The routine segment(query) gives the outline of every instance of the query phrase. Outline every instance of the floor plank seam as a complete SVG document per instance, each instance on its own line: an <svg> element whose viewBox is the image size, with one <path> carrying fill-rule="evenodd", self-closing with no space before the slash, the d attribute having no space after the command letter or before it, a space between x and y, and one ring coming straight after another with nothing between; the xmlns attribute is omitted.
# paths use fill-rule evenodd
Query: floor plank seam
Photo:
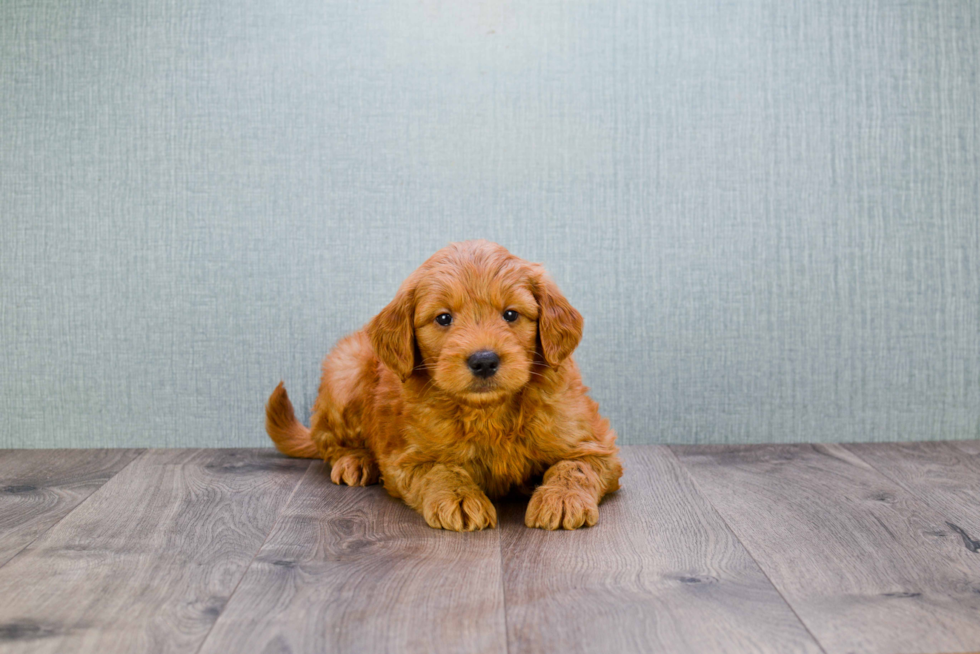
<svg viewBox="0 0 980 654"><path fill-rule="evenodd" d="M745 542L741 539L720 510L715 505L707 494L703 491L696 478L688 469L682 460L675 453L672 446L666 446L667 451L680 467L709 507L720 519L737 542L741 544L758 569L769 582L772 588L780 597L812 639L821 652L828 654L828 650L823 645L780 589L759 562L756 556Z"/></svg>
<svg viewBox="0 0 980 654"><path fill-rule="evenodd" d="M17 559L32 545L52 529L62 523L67 517L71 515L96 494L102 492L106 485L122 472L138 460L145 456L149 450L145 448L133 448L140 452L110 476L97 488L63 516L41 531L12 556L7 560L0 564L0 569Z"/></svg>
<svg viewBox="0 0 980 654"><path fill-rule="evenodd" d="M509 626L507 612L508 612L506 586L503 546L504 539L503 534L504 526L501 521L498 530L498 550L500 569L500 576L501 598L503 606L504 632L505 653L510 654Z"/></svg>
<svg viewBox="0 0 980 654"><path fill-rule="evenodd" d="M277 526L286 509L292 501L302 483L314 467L314 461L310 461L306 471L301 475L286 501L278 512L274 521L262 542L256 550L248 564L244 569L240 577L225 602L220 613L211 625L195 652L197 654L203 649L219 621L224 613L225 609L229 604L254 563L258 555L266 544Z"/></svg>
<svg viewBox="0 0 980 654"><path fill-rule="evenodd" d="M894 478L881 469L871 460L863 456L857 451L851 447L849 443L841 443L840 445L849 452L871 468L879 475L886 480L900 487L921 502L930 509L936 511L933 507L918 493L904 484L900 479Z"/></svg>
<svg viewBox="0 0 980 654"><path fill-rule="evenodd" d="M977 439L968 439L958 440L944 441L952 447L964 455L968 457L972 457L976 456L975 454L962 447L963 442L971 442L974 440L980 441L980 431L978 431L978 435Z"/></svg>

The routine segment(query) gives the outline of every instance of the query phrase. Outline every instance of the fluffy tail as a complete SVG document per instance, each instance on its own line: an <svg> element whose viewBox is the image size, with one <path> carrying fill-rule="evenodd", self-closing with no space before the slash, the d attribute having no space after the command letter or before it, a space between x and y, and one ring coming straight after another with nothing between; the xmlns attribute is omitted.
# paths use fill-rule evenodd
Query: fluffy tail
<svg viewBox="0 0 980 654"><path fill-rule="evenodd" d="M311 437L309 429L299 422L295 415L293 407L284 387L284 383L280 382L271 395L266 406L266 431L279 451L289 456L299 458L319 458L318 450Z"/></svg>

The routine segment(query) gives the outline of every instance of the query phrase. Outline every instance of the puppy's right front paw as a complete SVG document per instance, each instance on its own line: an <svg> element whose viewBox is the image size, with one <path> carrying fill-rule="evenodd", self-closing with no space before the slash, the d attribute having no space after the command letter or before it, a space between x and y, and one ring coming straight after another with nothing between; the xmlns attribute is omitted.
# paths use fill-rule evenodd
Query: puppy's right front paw
<svg viewBox="0 0 980 654"><path fill-rule="evenodd" d="M423 500L422 513L430 527L456 531L468 531L481 530L488 527L496 527L497 521L496 510L485 494L480 490L475 488L450 491L439 491L431 494Z"/></svg>

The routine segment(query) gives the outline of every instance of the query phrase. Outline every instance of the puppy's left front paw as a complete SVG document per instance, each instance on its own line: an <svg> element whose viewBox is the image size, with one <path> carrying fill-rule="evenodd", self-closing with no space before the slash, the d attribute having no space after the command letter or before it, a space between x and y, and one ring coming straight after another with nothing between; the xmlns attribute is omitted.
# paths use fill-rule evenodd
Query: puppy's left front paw
<svg viewBox="0 0 980 654"><path fill-rule="evenodd" d="M598 504L592 497L580 490L546 484L537 488L529 502L525 517L525 523L527 527L554 530L560 528L571 530L586 526L594 526L598 521Z"/></svg>

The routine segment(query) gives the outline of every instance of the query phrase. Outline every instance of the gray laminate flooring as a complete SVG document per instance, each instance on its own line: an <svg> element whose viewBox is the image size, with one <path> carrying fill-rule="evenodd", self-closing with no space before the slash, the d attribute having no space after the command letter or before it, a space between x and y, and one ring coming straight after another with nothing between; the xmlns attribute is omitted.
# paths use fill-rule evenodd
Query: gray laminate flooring
<svg viewBox="0 0 980 654"><path fill-rule="evenodd" d="M465 535L435 530L379 487L352 488L333 486L323 462L284 458L271 450L56 450L0 451L0 652L611 652L908 652L968 652L980 650L980 447L971 442L858 445L625 446L623 489L603 502L598 526L573 532L546 532L523 527L524 499L498 501L499 528Z"/></svg>

